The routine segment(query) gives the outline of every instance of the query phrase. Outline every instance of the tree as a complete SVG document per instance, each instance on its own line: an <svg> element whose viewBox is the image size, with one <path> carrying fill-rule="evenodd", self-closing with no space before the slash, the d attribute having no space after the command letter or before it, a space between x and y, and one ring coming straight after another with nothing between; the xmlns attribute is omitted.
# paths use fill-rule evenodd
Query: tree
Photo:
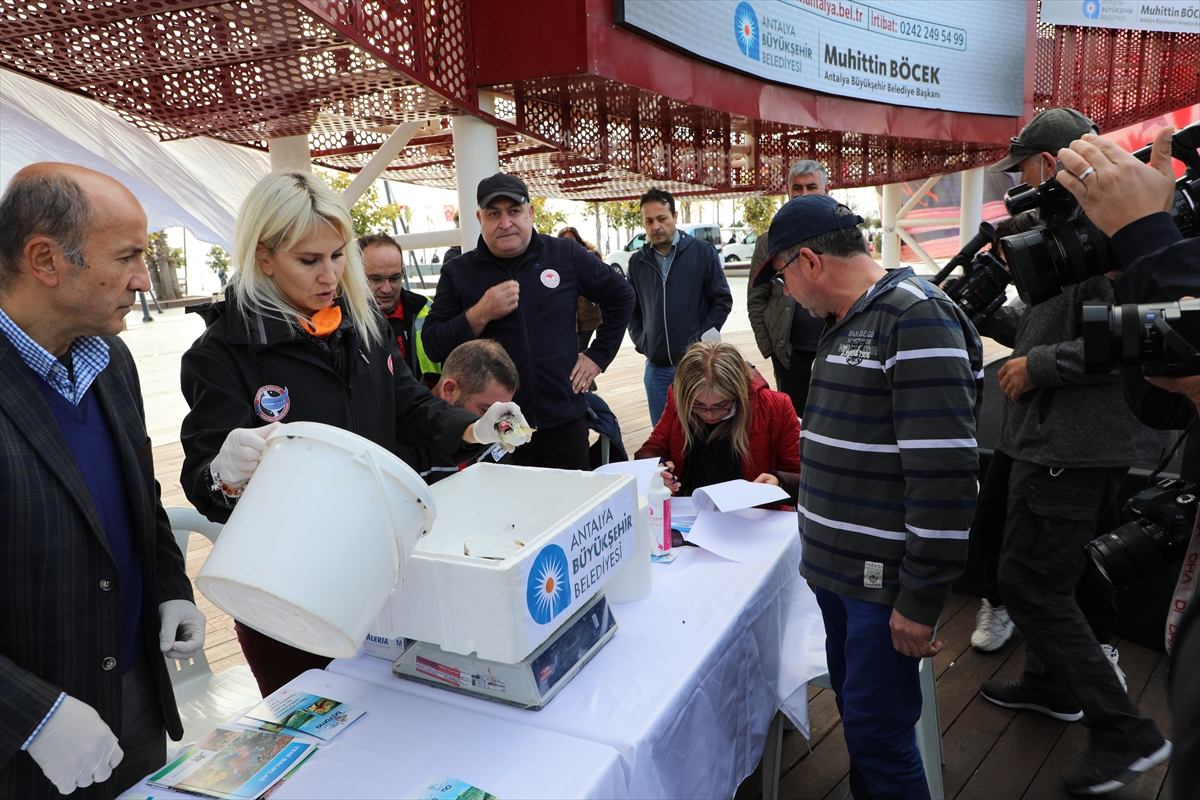
<svg viewBox="0 0 1200 800"><path fill-rule="evenodd" d="M765 196L763 197L746 197L738 200L737 204L741 211L746 225L752 228L757 234L761 235L767 231L774 216L780 205L781 196Z"/></svg>
<svg viewBox="0 0 1200 800"><path fill-rule="evenodd" d="M405 207L395 203L381 204L377 188L372 183L362 194L359 199L350 210L350 214L356 237L388 228L404 213ZM353 176L347 173L328 170L317 170L316 172L339 196L353 181Z"/></svg>
<svg viewBox="0 0 1200 800"><path fill-rule="evenodd" d="M219 275L223 271L227 274L230 270L231 263L229 254L220 245L214 245L209 251L206 258L206 264L214 273Z"/></svg>
<svg viewBox="0 0 1200 800"><path fill-rule="evenodd" d="M560 226L565 226L568 220L566 215L560 211L552 211L546 207L547 200L543 198L532 198L531 203L533 210L534 226L537 231L545 234L554 235Z"/></svg>
<svg viewBox="0 0 1200 800"><path fill-rule="evenodd" d="M177 248L170 248L165 231L149 235L149 248L144 254L144 259L152 284L155 295L160 300L175 300L181 298L177 272L179 264L176 254L182 252Z"/></svg>
<svg viewBox="0 0 1200 800"><path fill-rule="evenodd" d="M638 201L611 201L600 203L589 203L584 213L585 216L601 216L606 228L617 230L620 241L617 246L622 248L632 235L631 231L642 228L641 210ZM613 249L606 246L601 242L596 242L597 247L603 252Z"/></svg>

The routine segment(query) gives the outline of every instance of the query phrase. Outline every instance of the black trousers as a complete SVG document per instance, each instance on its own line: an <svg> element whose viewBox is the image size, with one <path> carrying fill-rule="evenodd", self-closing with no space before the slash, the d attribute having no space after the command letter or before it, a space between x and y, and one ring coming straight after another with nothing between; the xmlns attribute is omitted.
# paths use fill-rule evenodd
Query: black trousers
<svg viewBox="0 0 1200 800"><path fill-rule="evenodd" d="M778 358L772 354L771 358L777 385L777 390L786 394L790 397L797 416L802 418L808 395L813 363L816 356L815 352L793 350L789 362L789 366L785 368Z"/></svg>
<svg viewBox="0 0 1200 800"><path fill-rule="evenodd" d="M1116 498L1125 468L1056 469L1016 460L1011 467L1006 526L999 567L999 588L1010 615L1026 639L1027 652L1023 679L1036 690L1074 698L1084 712L1084 724L1089 728L1089 746L1099 753L1144 752L1163 740L1153 721L1136 707L1119 683L1074 595L1085 565L1084 545L1095 535L1098 517Z"/></svg>
<svg viewBox="0 0 1200 800"><path fill-rule="evenodd" d="M122 728L117 740L124 754L110 779L119 794L134 786L143 778L162 767L166 762L166 733L157 689L147 660L143 656L135 666L123 675L122 694Z"/></svg>
<svg viewBox="0 0 1200 800"><path fill-rule="evenodd" d="M986 596L993 606L1004 605L999 588L998 572L1006 524L1009 487L1014 459L1001 451L995 450L987 471L982 481L970 534L972 545L977 548L983 567L988 588ZM1081 577L1075 591L1076 600L1098 642L1108 644L1114 635L1118 616L1115 594L1112 588L1086 571ZM1097 520L1092 539L1117 527L1120 521L1115 492L1097 513ZM1122 470L1119 484L1127 470Z"/></svg>
<svg viewBox="0 0 1200 800"><path fill-rule="evenodd" d="M512 461L515 465L562 469L589 470L588 449L588 429L585 415L573 421L551 428L539 428L533 435L529 442L518 447L512 455Z"/></svg>

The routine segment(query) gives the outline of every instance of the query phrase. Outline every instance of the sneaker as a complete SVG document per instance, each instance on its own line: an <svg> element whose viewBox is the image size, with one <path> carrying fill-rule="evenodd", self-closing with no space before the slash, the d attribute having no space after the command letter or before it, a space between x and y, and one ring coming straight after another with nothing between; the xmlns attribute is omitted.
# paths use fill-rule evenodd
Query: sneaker
<svg viewBox="0 0 1200 800"><path fill-rule="evenodd" d="M1010 618L1006 609L1003 605L993 607L987 599L983 599L977 615L976 628L971 637L971 645L980 651L989 652L999 649L1011 638L1014 629L1014 625Z"/></svg>
<svg viewBox="0 0 1200 800"><path fill-rule="evenodd" d="M1172 750L1171 741L1165 741L1148 755L1129 754L1125 756L1099 755L1089 748L1075 767L1061 777L1061 784L1066 791L1076 794L1101 794L1115 791L1169 757Z"/></svg>
<svg viewBox="0 0 1200 800"><path fill-rule="evenodd" d="M1123 691L1127 691L1127 685L1125 675L1122 669L1118 666L1119 653L1117 649L1108 644L1101 644L1101 648L1112 667L1121 686Z"/></svg>
<svg viewBox="0 0 1200 800"><path fill-rule="evenodd" d="M1037 711L1062 721L1071 722L1078 721L1083 715L1081 708L1071 698L1057 697L1039 693L1020 680L988 680L982 684L981 693L984 698L997 705L1009 708L1026 709Z"/></svg>

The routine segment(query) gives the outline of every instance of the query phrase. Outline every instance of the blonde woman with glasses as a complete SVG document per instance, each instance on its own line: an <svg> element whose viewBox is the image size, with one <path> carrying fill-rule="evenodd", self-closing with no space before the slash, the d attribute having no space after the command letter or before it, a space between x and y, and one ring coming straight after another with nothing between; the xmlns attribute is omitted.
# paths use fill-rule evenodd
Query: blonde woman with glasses
<svg viewBox="0 0 1200 800"><path fill-rule="evenodd" d="M753 481L765 472L799 473L799 422L788 396L770 389L764 378L751 367L736 348L726 343L699 342L690 346L678 363L663 415L645 444L635 453L635 458L659 457L665 464L670 475L664 476L673 494L689 497L696 488L739 478Z"/></svg>

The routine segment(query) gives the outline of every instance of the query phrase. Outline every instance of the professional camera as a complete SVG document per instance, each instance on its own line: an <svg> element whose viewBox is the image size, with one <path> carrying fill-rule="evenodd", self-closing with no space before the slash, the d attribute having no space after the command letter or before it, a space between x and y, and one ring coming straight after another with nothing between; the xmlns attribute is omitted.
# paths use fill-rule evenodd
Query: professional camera
<svg viewBox="0 0 1200 800"><path fill-rule="evenodd" d="M1186 550L1194 526L1197 506L1196 485L1178 479L1164 479L1129 499L1124 510L1134 517L1132 521L1092 541L1085 546L1090 569L1095 571L1106 583L1118 591L1125 589L1181 558Z"/></svg>
<svg viewBox="0 0 1200 800"><path fill-rule="evenodd" d="M1037 208L1046 228L1003 238L1000 243L1020 296L1033 306L1061 293L1063 287L1122 267L1107 237L1081 212L1075 198L1052 176L1036 188L1021 183L1006 194L1005 205L1011 215ZM1197 209L1200 203L1200 123L1194 123L1175 133L1172 139L1172 156L1186 163L1187 171L1177 182L1170 212L1173 220L1185 238L1196 236L1200 231ZM1151 147L1147 146L1132 154L1142 161L1149 162Z"/></svg>
<svg viewBox="0 0 1200 800"><path fill-rule="evenodd" d="M964 268L964 277L945 283L944 290L948 297L963 309L975 326L1006 301L1005 289L1010 282L1009 273L1002 262L991 252L978 252L986 245L996 243L996 230L989 222L982 222L978 232L959 253L955 255L933 279L933 283L940 284L952 270L960 266Z"/></svg>
<svg viewBox="0 0 1200 800"><path fill-rule="evenodd" d="M1187 300L1151 304L1110 306L1100 302L1090 301L1084 303L1082 318L1085 372L1089 374L1103 374L1120 365L1141 365L1145 375L1180 376L1200 374L1200 300Z"/></svg>

